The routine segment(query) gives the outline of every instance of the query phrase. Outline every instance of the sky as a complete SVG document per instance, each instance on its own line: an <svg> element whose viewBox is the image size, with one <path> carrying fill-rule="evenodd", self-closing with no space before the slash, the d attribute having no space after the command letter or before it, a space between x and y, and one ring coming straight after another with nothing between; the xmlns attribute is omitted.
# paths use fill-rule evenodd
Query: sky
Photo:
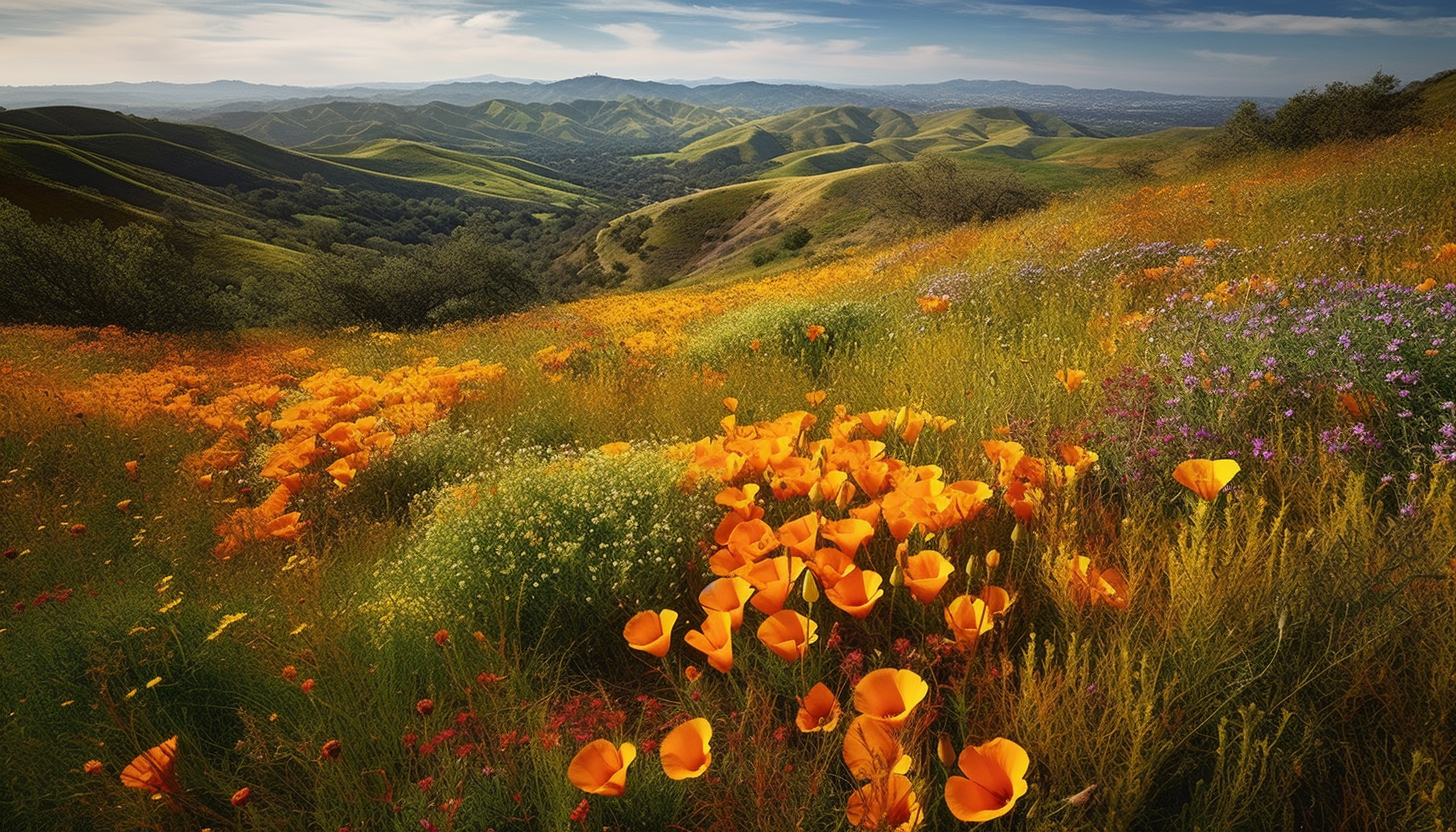
<svg viewBox="0 0 1456 832"><path fill-rule="evenodd" d="M1456 66L1456 5L1449 0L1420 4L1359 0L825 0L690 3L677 0L395 0L308 0L304 2L226 0L0 0L0 85L16 86L158 81L196 83L222 79L307 86L440 81L489 75L550 81L594 73L643 80L719 78L863 85L935 82L961 78L1206 95L1283 96L1338 80L1360 84L1380 70L1410 82Z"/></svg>

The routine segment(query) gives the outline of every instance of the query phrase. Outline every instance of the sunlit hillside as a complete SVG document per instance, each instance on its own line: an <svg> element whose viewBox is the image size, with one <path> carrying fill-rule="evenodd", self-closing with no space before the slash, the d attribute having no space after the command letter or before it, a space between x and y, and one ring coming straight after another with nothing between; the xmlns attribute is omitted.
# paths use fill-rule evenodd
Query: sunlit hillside
<svg viewBox="0 0 1456 832"><path fill-rule="evenodd" d="M1456 128L1449 122L1382 139L1175 164L1055 198L1045 209L875 248L868 241L772 274L725 271L654 291L539 306L488 321L408 331L260 329L194 336L32 325L0 328L0 736L11 762L0 775L6 829L533 830L1037 829L1442 829L1456 821L1456 593L1456 363ZM833 173L788 192L757 181L726 192L720 223L746 223L777 199L811 205L836 186ZM424 149L404 143L357 151L346 164L409 176ZM429 152L443 182L471 176L458 156Z"/></svg>

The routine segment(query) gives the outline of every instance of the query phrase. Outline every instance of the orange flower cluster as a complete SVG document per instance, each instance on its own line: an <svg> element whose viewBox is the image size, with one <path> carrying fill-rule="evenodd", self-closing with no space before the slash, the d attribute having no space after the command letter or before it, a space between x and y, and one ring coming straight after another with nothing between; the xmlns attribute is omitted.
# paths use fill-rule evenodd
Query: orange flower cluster
<svg viewBox="0 0 1456 832"><path fill-rule="evenodd" d="M269 449L260 476L278 484L260 505L237 510L215 529L222 540L214 549L214 556L227 559L247 542L270 539L296 541L306 524L300 522L300 513L286 511L293 497L307 486L318 481L318 473L307 470L319 463L338 488L345 488L374 455L388 453L396 437L425 428L467 397L461 385L496 380L505 374L503 365L484 365L474 360L443 368L434 358L392 370L379 377L352 375L340 367L320 372L297 384L310 397L285 407L275 415L268 408L254 414L252 421L275 432L279 438ZM283 398L278 388L249 385L227 398L229 403L271 407ZM234 413L227 416L215 415L224 440L239 440L247 437L248 425ZM242 451L228 452L216 444L204 454L203 464L240 460Z"/></svg>

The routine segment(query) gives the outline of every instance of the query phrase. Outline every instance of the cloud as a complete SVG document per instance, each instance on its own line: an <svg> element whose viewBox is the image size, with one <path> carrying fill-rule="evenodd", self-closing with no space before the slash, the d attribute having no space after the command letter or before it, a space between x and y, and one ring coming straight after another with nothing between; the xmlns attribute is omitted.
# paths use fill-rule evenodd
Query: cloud
<svg viewBox="0 0 1456 832"><path fill-rule="evenodd" d="M1252 35L1383 36L1456 37L1456 17L1397 18L1385 17L1343 17L1312 15L1205 12L1156 12L1145 14L1108 13L1073 7L1024 5L1000 3L977 3L965 7L966 11L990 15L1005 16L1075 27L1186 32L1230 33Z"/></svg>
<svg viewBox="0 0 1456 832"><path fill-rule="evenodd" d="M627 24L608 24L595 27L600 31L613 36L633 47L640 48L654 45L661 39L661 33L643 23L629 23Z"/></svg>
<svg viewBox="0 0 1456 832"><path fill-rule="evenodd" d="M1192 54L1205 60L1222 62L1240 65L1268 66L1277 60L1277 56L1272 56L1238 53L1220 52L1209 50L1193 50Z"/></svg>
<svg viewBox="0 0 1456 832"><path fill-rule="evenodd" d="M756 9L672 3L665 0L595 0L591 2L574 2L567 4L573 9L594 14L608 15L625 13L657 15L704 20L726 21L740 28L755 29L779 28L804 24L835 24L852 22L846 19L819 15L788 9Z"/></svg>

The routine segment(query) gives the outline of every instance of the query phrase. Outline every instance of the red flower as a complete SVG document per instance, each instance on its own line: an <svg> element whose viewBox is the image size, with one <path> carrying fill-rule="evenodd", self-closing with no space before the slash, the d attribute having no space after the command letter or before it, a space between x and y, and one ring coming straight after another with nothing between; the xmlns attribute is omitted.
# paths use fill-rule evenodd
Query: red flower
<svg viewBox="0 0 1456 832"><path fill-rule="evenodd" d="M336 760L340 757L342 748L341 741L334 739L325 743L321 750L321 759L326 758L332 760Z"/></svg>
<svg viewBox="0 0 1456 832"><path fill-rule="evenodd" d="M230 800L231 805L235 807L241 807L248 803L251 798L251 792L249 787L242 787L234 793Z"/></svg>
<svg viewBox="0 0 1456 832"><path fill-rule="evenodd" d="M435 705L432 700L428 698L424 698L417 702L416 709L420 715L428 717L433 713Z"/></svg>
<svg viewBox="0 0 1456 832"><path fill-rule="evenodd" d="M313 690L316 682L311 678L304 681L300 686L301 690L306 693L311 693Z"/></svg>
<svg viewBox="0 0 1456 832"><path fill-rule="evenodd" d="M449 635L448 631L444 629L440 629L434 634L433 639L437 645L443 647L447 645L449 641Z"/></svg>

